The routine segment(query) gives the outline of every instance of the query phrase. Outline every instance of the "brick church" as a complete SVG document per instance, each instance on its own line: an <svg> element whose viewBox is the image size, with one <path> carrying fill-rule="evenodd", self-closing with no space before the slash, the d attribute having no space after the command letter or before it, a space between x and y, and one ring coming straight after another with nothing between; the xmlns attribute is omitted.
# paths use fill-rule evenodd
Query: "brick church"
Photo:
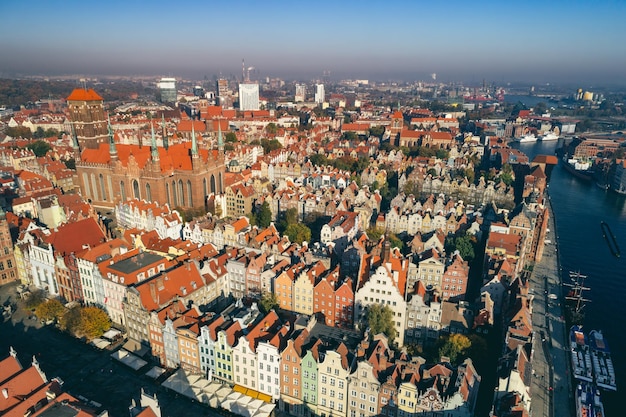
<svg viewBox="0 0 626 417"><path fill-rule="evenodd" d="M221 194L224 190L223 181L225 169L222 134L218 131L218 149L200 149L197 133L193 132L191 142L169 145L164 127L162 131L163 139L163 147L157 147L153 123L151 146L116 144L112 129L106 120L93 120L99 118L104 119L103 100L92 90L76 89L68 98L71 119L74 126L84 126L80 136L76 133L74 137L74 150L78 180L83 197L89 199L94 206L102 208L113 208L117 202L132 198L144 199L183 208L206 208L206 199L212 193ZM100 127L103 122L108 128L107 141L102 141L101 129L87 129L92 125ZM78 97L92 100L69 100ZM76 108L83 105L86 109Z"/></svg>

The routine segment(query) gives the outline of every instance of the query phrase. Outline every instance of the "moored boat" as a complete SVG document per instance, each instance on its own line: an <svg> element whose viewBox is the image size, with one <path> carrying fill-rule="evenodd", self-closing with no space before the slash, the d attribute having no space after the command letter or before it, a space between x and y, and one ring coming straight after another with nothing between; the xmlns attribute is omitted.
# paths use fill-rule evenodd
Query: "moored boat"
<svg viewBox="0 0 626 417"><path fill-rule="evenodd" d="M608 390L617 391L615 372L609 348L601 331L593 330L589 334L589 344L593 370L597 386Z"/></svg>
<svg viewBox="0 0 626 417"><path fill-rule="evenodd" d="M593 381L591 356L587 342L587 337L582 330L582 326L574 325L570 330L570 353L574 378L578 380L589 382Z"/></svg>
<svg viewBox="0 0 626 417"><path fill-rule="evenodd" d="M576 407L577 417L593 417L593 392L590 385L583 382L581 382L577 387L575 395L576 399Z"/></svg>
<svg viewBox="0 0 626 417"><path fill-rule="evenodd" d="M537 137L533 134L527 134L523 136L519 139L520 144L521 143L530 143L535 142L537 141Z"/></svg>
<svg viewBox="0 0 626 417"><path fill-rule="evenodd" d="M558 138L560 137L552 132L547 132L547 133L540 137L541 141L552 141L560 139Z"/></svg>

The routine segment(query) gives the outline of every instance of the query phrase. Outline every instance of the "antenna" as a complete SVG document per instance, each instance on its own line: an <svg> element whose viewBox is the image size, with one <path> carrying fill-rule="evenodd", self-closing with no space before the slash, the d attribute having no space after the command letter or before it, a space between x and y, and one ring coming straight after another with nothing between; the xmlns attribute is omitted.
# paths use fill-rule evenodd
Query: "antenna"
<svg viewBox="0 0 626 417"><path fill-rule="evenodd" d="M242 82L245 82L245 59L242 58Z"/></svg>

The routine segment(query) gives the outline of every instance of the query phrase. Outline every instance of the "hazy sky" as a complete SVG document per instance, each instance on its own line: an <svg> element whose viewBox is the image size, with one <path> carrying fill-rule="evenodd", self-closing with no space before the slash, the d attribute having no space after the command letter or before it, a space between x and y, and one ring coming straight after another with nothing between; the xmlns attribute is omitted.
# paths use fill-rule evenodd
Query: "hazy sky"
<svg viewBox="0 0 626 417"><path fill-rule="evenodd" d="M466 80L552 82L566 81L595 82L626 82L626 1L587 0L467 1L446 0L413 1L303 1L299 0L231 1L88 1L0 0L0 75L22 74L148 75L203 78L220 72L224 75L241 74L241 60L257 69L258 76L279 76L292 79L320 77L325 69L335 78L351 78L427 80L433 72L442 81Z"/></svg>

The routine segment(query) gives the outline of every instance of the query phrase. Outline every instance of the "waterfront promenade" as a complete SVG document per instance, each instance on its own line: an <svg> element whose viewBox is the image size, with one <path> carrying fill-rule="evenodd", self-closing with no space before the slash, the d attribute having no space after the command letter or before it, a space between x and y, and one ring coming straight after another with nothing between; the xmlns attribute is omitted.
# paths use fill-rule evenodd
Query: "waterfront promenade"
<svg viewBox="0 0 626 417"><path fill-rule="evenodd" d="M550 214L546 239L552 242L545 245L544 253L541 261L535 264L530 277L531 290L534 294L532 306L532 321L534 334L532 363L533 367L533 375L531 383L531 417L550 417L571 416L575 415L570 374L569 339L569 331L566 327L563 308L564 297L562 283L562 273L560 265L558 247L558 238L556 226L558 220L554 218L549 198L547 202Z"/></svg>

